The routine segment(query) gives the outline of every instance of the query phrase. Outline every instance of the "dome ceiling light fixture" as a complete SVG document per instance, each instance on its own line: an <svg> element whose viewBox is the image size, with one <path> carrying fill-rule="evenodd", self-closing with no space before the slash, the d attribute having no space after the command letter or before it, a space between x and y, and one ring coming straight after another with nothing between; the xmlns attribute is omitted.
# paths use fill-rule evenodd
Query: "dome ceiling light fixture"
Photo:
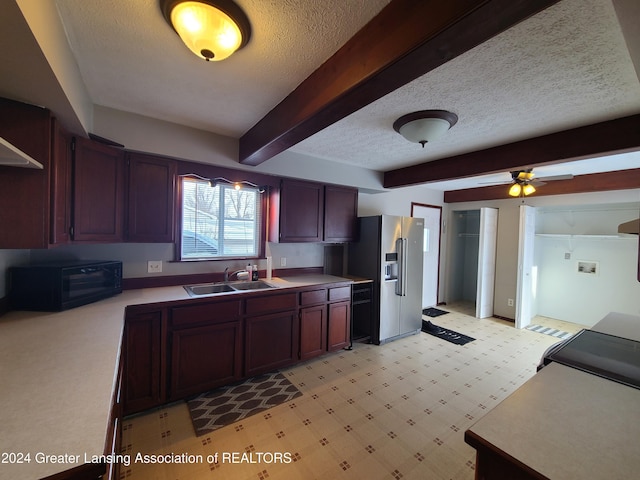
<svg viewBox="0 0 640 480"><path fill-rule="evenodd" d="M185 44L193 53L207 61L218 61L223 60L248 43L251 35L251 28L249 20L240 7L231 0L160 0L160 7L165 19L173 28Z"/></svg>
<svg viewBox="0 0 640 480"><path fill-rule="evenodd" d="M399 133L407 140L414 143L420 143L424 149L425 143L432 142L446 133L452 127L457 123L459 117L455 114L444 110L424 110L407 114L397 119L393 124L394 130Z"/></svg>

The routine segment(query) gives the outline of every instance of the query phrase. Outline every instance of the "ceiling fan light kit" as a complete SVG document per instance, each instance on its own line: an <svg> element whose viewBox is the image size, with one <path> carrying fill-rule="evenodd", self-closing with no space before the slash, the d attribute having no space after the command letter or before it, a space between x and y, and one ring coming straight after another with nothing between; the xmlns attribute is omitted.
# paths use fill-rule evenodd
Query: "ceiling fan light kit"
<svg viewBox="0 0 640 480"><path fill-rule="evenodd" d="M529 182L533 181L535 175L530 168L526 170L518 171L512 171L511 174L513 181L513 183L509 189L508 194L513 197L528 196L536 191L535 187Z"/></svg>
<svg viewBox="0 0 640 480"><path fill-rule="evenodd" d="M231 0L199 0L195 1L183 0L160 0L160 6L165 19L174 29L186 45L194 54L207 61L219 61L227 58L239 49L246 45L251 35L250 21L240 7Z"/></svg>
<svg viewBox="0 0 640 480"><path fill-rule="evenodd" d="M393 123L394 130L399 133L407 140L414 143L420 143L424 149L425 143L432 142L446 133L452 127L457 123L458 119L457 114L443 110L424 110L410 113L399 118Z"/></svg>

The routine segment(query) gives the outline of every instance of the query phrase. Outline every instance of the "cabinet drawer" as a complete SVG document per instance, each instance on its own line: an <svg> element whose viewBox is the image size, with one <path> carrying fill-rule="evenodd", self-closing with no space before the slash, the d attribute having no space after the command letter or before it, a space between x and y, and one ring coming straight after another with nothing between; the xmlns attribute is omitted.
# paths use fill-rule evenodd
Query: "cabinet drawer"
<svg viewBox="0 0 640 480"><path fill-rule="evenodd" d="M174 328L179 328L199 324L206 323L210 324L228 322L239 318L241 311L241 300L234 300L232 301L213 302L190 306L180 307L171 309L171 323Z"/></svg>
<svg viewBox="0 0 640 480"><path fill-rule="evenodd" d="M341 300L345 300L350 299L351 293L351 289L349 285L344 287L329 288L329 301L331 302Z"/></svg>
<svg viewBox="0 0 640 480"><path fill-rule="evenodd" d="M288 310L293 310L297 307L296 294L294 293L288 293L286 294L281 294L250 298L246 300L246 314L249 315Z"/></svg>
<svg viewBox="0 0 640 480"><path fill-rule="evenodd" d="M304 306L305 305L311 305L321 303L325 303L327 300L327 289L320 289L311 291L301 292L300 297L300 305Z"/></svg>

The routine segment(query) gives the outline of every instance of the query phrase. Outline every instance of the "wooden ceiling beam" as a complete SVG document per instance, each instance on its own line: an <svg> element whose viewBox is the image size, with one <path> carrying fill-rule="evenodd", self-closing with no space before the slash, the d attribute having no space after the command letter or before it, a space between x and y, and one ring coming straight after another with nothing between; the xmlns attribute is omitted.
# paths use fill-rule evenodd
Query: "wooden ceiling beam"
<svg viewBox="0 0 640 480"><path fill-rule="evenodd" d="M557 0L392 0L384 9L280 103L239 139L239 159L242 164L257 165L263 162L354 112L478 45L525 19L554 4Z"/></svg>
<svg viewBox="0 0 640 480"><path fill-rule="evenodd" d="M634 189L640 188L640 168L582 175L576 176L572 179L551 181L537 188L535 192L526 198L553 195L596 192L617 190ZM449 191L444 192L444 203L452 203L515 198L508 195L509 184Z"/></svg>
<svg viewBox="0 0 640 480"><path fill-rule="evenodd" d="M640 113L631 116L568 130L482 150L436 160L412 166L385 172L383 184L385 188L401 187L410 185L462 178L498 172L505 172L544 165L632 150L640 150Z"/></svg>

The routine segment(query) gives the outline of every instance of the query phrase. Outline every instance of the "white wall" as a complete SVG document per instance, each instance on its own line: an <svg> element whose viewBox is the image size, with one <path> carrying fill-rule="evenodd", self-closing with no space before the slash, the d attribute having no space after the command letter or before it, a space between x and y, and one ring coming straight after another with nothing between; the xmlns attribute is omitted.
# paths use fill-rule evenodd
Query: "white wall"
<svg viewBox="0 0 640 480"><path fill-rule="evenodd" d="M306 179L320 182L354 186L367 191L382 191L383 174L371 170L286 151L255 167L238 163L238 140L189 127L96 105L94 109L94 133L122 144L128 149L172 157L195 162L279 176Z"/></svg>
<svg viewBox="0 0 640 480"><path fill-rule="evenodd" d="M640 282L636 281L637 271L637 263L629 260L637 258L638 250L637 238L575 238L543 237L537 236L535 240L536 248L535 264L538 270L538 277L535 299L538 315L555 318L591 327L611 311L640 316ZM597 274L580 273L578 269L578 261L598 262ZM564 259L567 252L571 259Z"/></svg>
<svg viewBox="0 0 640 480"><path fill-rule="evenodd" d="M455 210L470 210L485 207L493 207L499 209L496 272L494 302L494 315L515 319L515 307L508 307L507 300L516 298L519 212L519 207L522 203L521 198L476 202L466 202L446 204L444 216L450 223L451 212ZM607 205L632 202L640 202L640 189L578 194L531 197L526 199L526 204L540 208L555 208L564 206L587 205ZM445 228L445 234L443 240L443 247L448 249L451 240L448 233L448 228ZM637 254L628 262L637 264ZM597 219L593 224L598 224Z"/></svg>
<svg viewBox="0 0 640 480"><path fill-rule="evenodd" d="M215 272L222 272L227 266L231 271L244 268L248 262L244 260L184 262L174 262L174 244L149 244L127 243L125 244L79 245L62 246L51 250L31 250L30 261L35 263L58 260L78 259L118 260L123 262L123 274L125 278L149 277L166 275L180 275ZM280 268L281 258L286 258L286 268L294 268L323 266L323 244L273 244L269 243L269 249L273 258L273 269ZM147 264L148 260L163 260L163 273L153 274L147 273ZM258 265L259 269L266 269L266 259L258 260L253 259L250 263Z"/></svg>
<svg viewBox="0 0 640 480"><path fill-rule="evenodd" d="M411 216L411 202L439 206L443 206L443 192L436 191L424 186L414 186L389 190L382 193L369 194L365 193L359 193L358 210L358 216L368 216L382 214L404 216Z"/></svg>
<svg viewBox="0 0 640 480"><path fill-rule="evenodd" d="M637 268L638 236L615 236L619 224L638 218L640 207L640 202L585 206L540 207L536 213L535 263L539 269L535 303L539 315L569 321L590 327L611 311L640 315L640 283L636 280ZM578 261L598 262L598 270L594 275L578 272Z"/></svg>

